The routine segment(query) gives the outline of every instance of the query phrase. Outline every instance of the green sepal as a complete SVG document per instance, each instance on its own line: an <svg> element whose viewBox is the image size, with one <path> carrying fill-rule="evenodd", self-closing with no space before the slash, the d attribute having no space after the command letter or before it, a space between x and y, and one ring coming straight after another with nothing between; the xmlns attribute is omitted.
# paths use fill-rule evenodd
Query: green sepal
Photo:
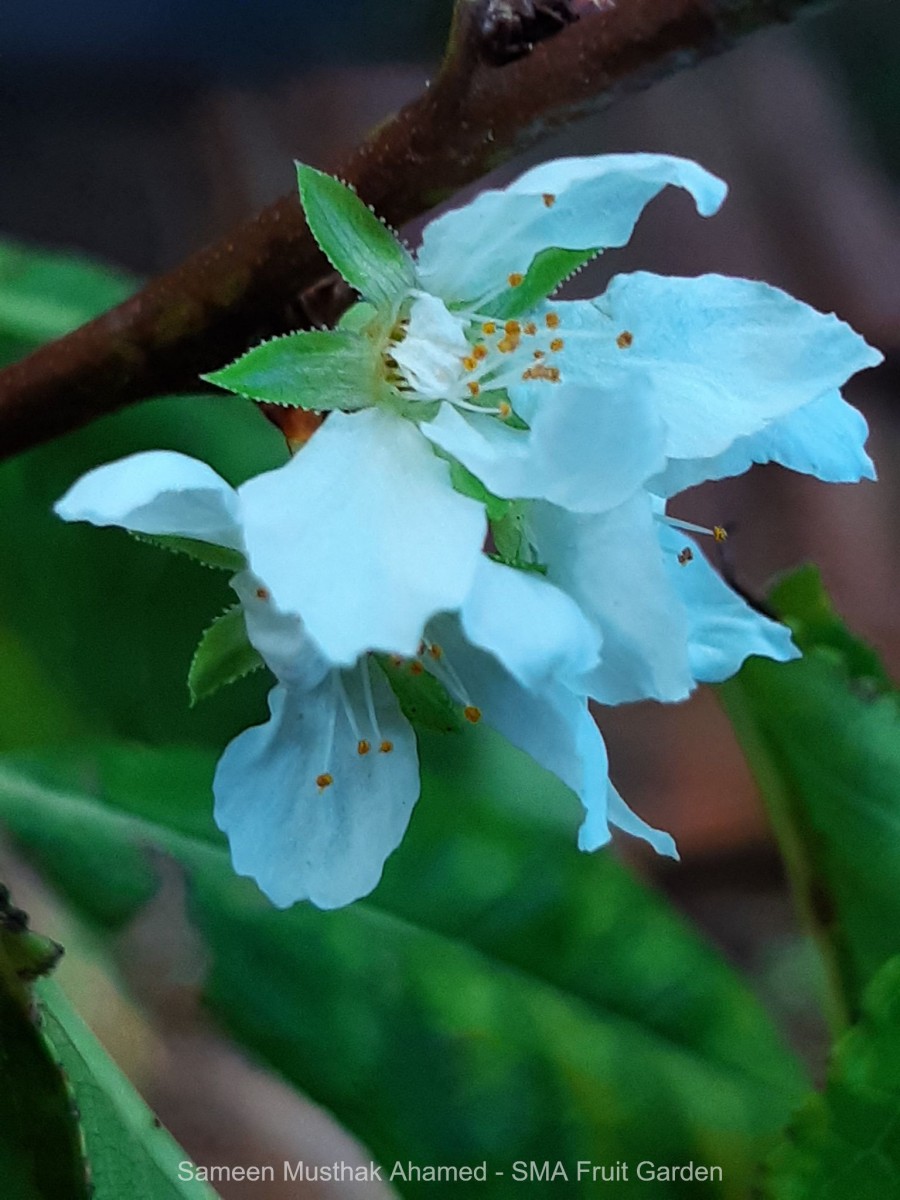
<svg viewBox="0 0 900 1200"><path fill-rule="evenodd" d="M372 405L377 357L373 345L365 338L348 331L323 331L315 330L289 334L271 339L252 349L231 364L203 377L207 382L255 401L319 411L360 409Z"/></svg>
<svg viewBox="0 0 900 1200"><path fill-rule="evenodd" d="M548 297L599 253L597 249L571 250L549 247L537 252L521 284L517 287L507 289L496 299L485 306L485 310L494 318L509 319L524 315Z"/></svg>
<svg viewBox="0 0 900 1200"><path fill-rule="evenodd" d="M413 286L415 273L412 257L382 221L366 206L353 189L327 174L298 162L297 173L301 200L308 225L318 245L334 267L364 298L378 305L392 304Z"/></svg>
<svg viewBox="0 0 900 1200"><path fill-rule="evenodd" d="M526 501L507 502L507 509L498 516L490 519L490 529L496 551L495 560L517 569L547 575L547 567L535 559L534 550L528 538L525 525Z"/></svg>
<svg viewBox="0 0 900 1200"><path fill-rule="evenodd" d="M484 504L489 521L499 521L505 516L515 502L497 497L487 489L483 483L458 460L450 459L450 474L452 487L461 494Z"/></svg>
<svg viewBox="0 0 900 1200"><path fill-rule="evenodd" d="M154 535L129 531L136 540L177 554L184 555L205 566L212 568L226 570L233 573L241 571L247 566L244 556L238 551L231 548L190 538L177 536Z"/></svg>
<svg viewBox="0 0 900 1200"><path fill-rule="evenodd" d="M377 660L384 672L401 708L402 713L414 728L435 732L457 732L464 728L459 706L454 702L443 685L435 677L424 670L418 674L411 673L409 660L397 665L388 656L378 655Z"/></svg>
<svg viewBox="0 0 900 1200"><path fill-rule="evenodd" d="M264 665L264 661L259 653L248 641L242 606L236 605L219 616L205 631L194 654L188 674L188 684L192 705Z"/></svg>
<svg viewBox="0 0 900 1200"><path fill-rule="evenodd" d="M336 326L337 330L353 333L359 333L368 329L378 315L378 311L374 305L364 301L360 301L350 306L340 317Z"/></svg>

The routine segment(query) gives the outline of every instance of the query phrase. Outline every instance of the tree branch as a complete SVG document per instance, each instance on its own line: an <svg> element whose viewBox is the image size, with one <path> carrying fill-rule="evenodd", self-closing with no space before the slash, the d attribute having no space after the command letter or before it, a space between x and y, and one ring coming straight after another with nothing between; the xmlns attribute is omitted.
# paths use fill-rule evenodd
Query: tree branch
<svg viewBox="0 0 900 1200"><path fill-rule="evenodd" d="M677 69L724 50L746 34L814 7L820 0L458 0L445 61L432 87L371 134L339 172L391 225L402 225L561 125L595 111ZM261 339L311 323L301 295L329 271L307 230L297 197L285 196L224 239L152 281L128 301L0 373L0 459L139 400L167 392L197 389L199 375L222 365Z"/></svg>

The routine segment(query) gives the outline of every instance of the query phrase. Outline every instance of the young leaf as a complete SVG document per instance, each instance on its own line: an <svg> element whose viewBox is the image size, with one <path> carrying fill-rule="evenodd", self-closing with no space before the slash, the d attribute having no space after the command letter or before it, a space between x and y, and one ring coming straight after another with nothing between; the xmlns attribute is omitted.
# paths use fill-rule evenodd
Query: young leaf
<svg viewBox="0 0 900 1200"><path fill-rule="evenodd" d="M190 665L188 683L192 705L211 695L222 687L263 666L264 662L258 651L249 643L241 605L236 605L216 618L203 635Z"/></svg>
<svg viewBox="0 0 900 1200"><path fill-rule="evenodd" d="M351 188L331 176L302 164L296 164L301 200L308 225L319 246L334 267L365 299L377 304L392 304L412 287L415 277L413 260L408 252Z"/></svg>
<svg viewBox="0 0 900 1200"><path fill-rule="evenodd" d="M145 534L129 531L133 537L137 540L177 554L182 554L207 567L226 570L233 573L243 570L246 565L245 557L237 550L186 537Z"/></svg>
<svg viewBox="0 0 900 1200"><path fill-rule="evenodd" d="M375 358L372 346L366 339L345 331L306 331L274 338L252 349L230 365L203 377L206 381L255 401L319 411L335 409L350 410L367 407L373 400Z"/></svg>
<svg viewBox="0 0 900 1200"><path fill-rule="evenodd" d="M552 294L568 279L598 254L598 250L571 250L549 247L536 254L521 284L505 291L488 306L491 316L504 319L515 318L529 311Z"/></svg>

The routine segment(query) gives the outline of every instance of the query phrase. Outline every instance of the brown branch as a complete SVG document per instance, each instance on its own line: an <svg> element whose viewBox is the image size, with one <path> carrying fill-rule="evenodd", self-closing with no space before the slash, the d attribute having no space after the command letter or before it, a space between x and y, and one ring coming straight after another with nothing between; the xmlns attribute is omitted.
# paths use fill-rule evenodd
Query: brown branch
<svg viewBox="0 0 900 1200"><path fill-rule="evenodd" d="M670 72L725 49L752 30L790 19L819 0L524 0L458 0L447 55L436 81L423 94L374 132L350 158L341 173L386 220L398 227L564 123L599 109ZM123 304L0 373L0 459L151 395L196 388L199 375L225 363L262 338L308 324L300 294L327 274L327 267L307 231L297 198L290 194L238 228L231 235L154 280Z"/></svg>

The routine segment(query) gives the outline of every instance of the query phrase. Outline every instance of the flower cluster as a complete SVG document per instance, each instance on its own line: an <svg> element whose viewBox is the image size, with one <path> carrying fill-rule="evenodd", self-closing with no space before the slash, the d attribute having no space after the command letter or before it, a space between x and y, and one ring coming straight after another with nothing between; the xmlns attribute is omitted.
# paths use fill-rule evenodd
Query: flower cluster
<svg viewBox="0 0 900 1200"><path fill-rule="evenodd" d="M239 603L227 630L200 645L215 676L217 647L243 641L246 665L262 660L275 676L268 722L241 733L222 754L214 782L216 820L229 837L236 870L253 877L277 906L305 898L322 907L339 907L371 891L404 832L419 791L415 736L409 720L411 687L453 721L485 721L566 783L585 806L578 845L590 851L609 841L611 824L644 838L664 854L675 854L673 840L636 817L609 782L605 750L587 701L682 700L698 683L724 680L751 654L787 661L797 655L788 630L749 607L714 571L689 533L709 534L670 515L669 502L682 489L769 461L834 482L873 478L863 419L838 392L850 375L880 359L852 329L761 283L715 276L678 279L639 273L615 277L602 297L583 301L548 300L570 274L603 250L625 245L645 205L668 184L688 190L702 215L712 215L724 199L725 185L693 163L664 155L571 158L544 164L430 223L415 258L343 183L300 166L300 195L310 229L329 259L361 296L334 330L296 333L264 343L209 379L252 400L328 413L323 425L287 464L233 489L204 463L170 452L145 453L98 468L78 481L56 506L60 517L186 541L230 565Z"/></svg>

